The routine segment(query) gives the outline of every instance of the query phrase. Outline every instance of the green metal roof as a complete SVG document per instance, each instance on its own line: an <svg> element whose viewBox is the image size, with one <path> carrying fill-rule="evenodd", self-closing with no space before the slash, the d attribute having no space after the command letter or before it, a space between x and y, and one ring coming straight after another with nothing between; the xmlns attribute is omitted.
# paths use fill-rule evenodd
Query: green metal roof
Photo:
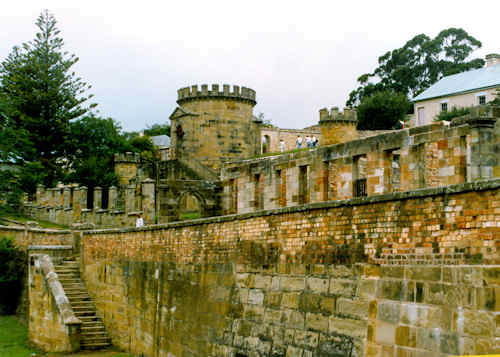
<svg viewBox="0 0 500 357"><path fill-rule="evenodd" d="M470 91L495 87L500 85L500 63L492 66L482 68L444 77L420 94L412 99L415 102L452 95Z"/></svg>

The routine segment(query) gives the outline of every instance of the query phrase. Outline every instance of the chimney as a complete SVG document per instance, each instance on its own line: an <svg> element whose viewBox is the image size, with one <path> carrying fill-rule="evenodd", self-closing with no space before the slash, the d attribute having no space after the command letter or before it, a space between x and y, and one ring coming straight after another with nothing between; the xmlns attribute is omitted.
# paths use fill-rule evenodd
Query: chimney
<svg viewBox="0 0 500 357"><path fill-rule="evenodd" d="M485 56L486 62L486 67L490 67L495 65L500 64L500 54L489 54Z"/></svg>

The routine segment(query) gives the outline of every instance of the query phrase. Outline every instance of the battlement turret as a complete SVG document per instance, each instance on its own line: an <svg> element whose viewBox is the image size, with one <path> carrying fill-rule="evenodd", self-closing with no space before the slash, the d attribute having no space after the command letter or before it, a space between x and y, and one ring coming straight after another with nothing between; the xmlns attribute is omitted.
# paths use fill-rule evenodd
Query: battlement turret
<svg viewBox="0 0 500 357"><path fill-rule="evenodd" d="M339 112L339 107L333 107L329 110L325 108L319 110L320 117L319 124L321 132L321 145L327 145L338 144L344 142L354 140L358 138L358 134L356 129L357 121L357 111L345 107L343 113Z"/></svg>
<svg viewBox="0 0 500 357"><path fill-rule="evenodd" d="M233 85L231 90L231 85L225 84L222 87L222 91L219 90L219 84L212 84L210 91L207 84L201 85L201 90L198 90L198 85L182 88L178 90L178 98L177 103L180 105L188 101L204 99L213 99L218 97L224 99L230 99L249 102L254 106L256 103L256 92L250 88Z"/></svg>
<svg viewBox="0 0 500 357"><path fill-rule="evenodd" d="M332 107L329 112L327 108L320 109L319 114L320 112L320 122L325 120L353 122L357 123L357 114L356 110L353 110L345 107L343 113L340 112L338 107Z"/></svg>

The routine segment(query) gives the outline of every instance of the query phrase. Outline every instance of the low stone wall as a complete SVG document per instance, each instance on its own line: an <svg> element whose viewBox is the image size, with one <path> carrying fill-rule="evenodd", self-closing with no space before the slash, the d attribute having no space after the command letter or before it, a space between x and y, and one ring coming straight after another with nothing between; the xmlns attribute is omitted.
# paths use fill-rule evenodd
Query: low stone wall
<svg viewBox="0 0 500 357"><path fill-rule="evenodd" d="M0 237L12 237L16 246L26 251L28 247L32 245L73 245L73 235L72 231L68 230L38 229L21 227L0 226Z"/></svg>
<svg viewBox="0 0 500 357"><path fill-rule="evenodd" d="M378 266L352 263L374 259L383 251L397 255L413 250L432 256L457 252L484 263L496 264L498 259L496 248L500 235L500 179L484 182L316 204L169 224L141 229L83 231L81 242L83 276L115 345L130 352L150 356L339 356L441 356L446 354L495 352L498 311L496 293L500 287L500 268L496 266L412 266L409 260L405 266ZM478 323L484 319L488 332Z"/></svg>
<svg viewBox="0 0 500 357"><path fill-rule="evenodd" d="M81 321L75 316L56 273L51 258L45 254L31 254L30 259L29 280L29 298L30 302L29 317L29 341L45 351L56 352L71 352L78 351L80 346L80 331Z"/></svg>

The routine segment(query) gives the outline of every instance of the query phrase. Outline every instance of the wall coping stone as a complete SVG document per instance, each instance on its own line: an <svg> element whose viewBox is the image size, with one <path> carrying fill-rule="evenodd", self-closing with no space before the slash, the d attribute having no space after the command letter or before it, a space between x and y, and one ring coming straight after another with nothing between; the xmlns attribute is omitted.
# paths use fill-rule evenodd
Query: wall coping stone
<svg viewBox="0 0 500 357"><path fill-rule="evenodd" d="M0 230L6 230L21 231L25 231L41 233L53 233L66 234L70 234L73 232L70 230L49 229L35 228L20 227L12 226L8 226L0 225Z"/></svg>
<svg viewBox="0 0 500 357"><path fill-rule="evenodd" d="M62 318L64 324L69 325L81 325L81 320L76 317L69 301L59 280L50 256L45 254L37 256L40 263L40 268L43 274L45 280L53 297Z"/></svg>
<svg viewBox="0 0 500 357"><path fill-rule="evenodd" d="M280 208L246 213L196 219L187 221L181 221L162 224L145 226L140 228L133 227L106 229L101 229L84 231L83 234L107 234L131 232L173 228L193 226L214 223L220 223L274 215L296 213L313 210L341 207L357 206L394 201L429 197L434 196L464 193L474 191L482 191L500 188L500 179L492 179L434 188L429 188L400 192L341 200L321 202Z"/></svg>
<svg viewBox="0 0 500 357"><path fill-rule="evenodd" d="M28 245L28 250L72 250L73 248L73 246L67 245L60 245L62 246L56 245L30 245L29 247Z"/></svg>

